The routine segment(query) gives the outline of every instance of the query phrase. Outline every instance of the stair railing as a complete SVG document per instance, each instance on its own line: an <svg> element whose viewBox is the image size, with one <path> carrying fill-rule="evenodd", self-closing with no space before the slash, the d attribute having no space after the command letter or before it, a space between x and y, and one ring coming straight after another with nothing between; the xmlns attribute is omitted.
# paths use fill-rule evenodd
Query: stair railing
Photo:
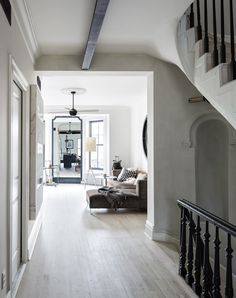
<svg viewBox="0 0 236 298"><path fill-rule="evenodd" d="M221 0L221 6L220 10L221 14L221 38L220 55L221 59L220 60L221 63L226 63L226 54L225 37L225 23L224 6L224 0Z"/></svg>
<svg viewBox="0 0 236 298"><path fill-rule="evenodd" d="M231 236L236 237L236 226L222 219L200 207L186 200L178 200L177 202L181 210L180 243L179 275L183 277L188 285L192 288L199 297L212 297L216 298L221 297L225 297L230 298L234 296L233 283L232 260L233 256L232 255L233 251L231 243ZM226 260L226 282L224 296L222 295L221 290L220 256L220 243L219 230L224 231L227 235ZM211 236L209 232L209 224L215 225L214 252L214 268L212 272L210 261L210 248ZM203 240L202 237L202 232L201 221L204 221L205 229L204 228ZM196 222L195 224L194 217L196 217Z"/></svg>
<svg viewBox="0 0 236 298"><path fill-rule="evenodd" d="M226 63L227 58L231 65L232 79L235 80L236 76L235 35L234 37L235 29L234 18L236 17L234 14L234 6L235 4L233 0L222 0L218 1L212 0L212 11L209 10L209 0L203 0L203 4L201 8L200 0L195 0L191 5L188 11L189 15L189 22L190 28L195 26L194 21L196 14L196 27L197 41L202 40L203 42L203 53L209 53L211 47L209 45L209 37L213 34L212 66L213 67L217 66L220 63ZM228 13L230 24L230 57L227 56L225 40L225 2L228 1L229 5L229 9ZM216 3L219 4L220 15L220 19L218 21L216 12L217 10ZM214 31L209 33L209 25L210 20L213 20L212 27ZM203 23L204 27L202 31L201 19L203 19ZM218 43L218 35L220 40L220 43ZM219 57L219 50L220 52L220 60ZM200 15L203 13L203 16Z"/></svg>

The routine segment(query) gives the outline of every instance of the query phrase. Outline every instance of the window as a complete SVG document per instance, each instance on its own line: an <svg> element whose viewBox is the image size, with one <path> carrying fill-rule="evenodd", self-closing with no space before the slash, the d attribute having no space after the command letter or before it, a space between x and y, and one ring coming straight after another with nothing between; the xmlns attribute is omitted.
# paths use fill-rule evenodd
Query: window
<svg viewBox="0 0 236 298"><path fill-rule="evenodd" d="M90 133L90 137L95 137L96 139L96 152L91 152L89 158L90 167L93 169L103 170L104 168L104 139L103 141L104 135L104 124L103 120L98 120L96 121L90 121L89 123Z"/></svg>

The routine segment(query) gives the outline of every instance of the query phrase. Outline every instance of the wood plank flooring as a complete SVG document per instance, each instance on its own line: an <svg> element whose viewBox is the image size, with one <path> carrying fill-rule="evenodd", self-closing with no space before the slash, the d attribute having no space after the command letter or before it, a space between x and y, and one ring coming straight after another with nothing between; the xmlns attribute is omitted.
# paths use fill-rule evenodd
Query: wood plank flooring
<svg viewBox="0 0 236 298"><path fill-rule="evenodd" d="M169 245L159 244L148 239L144 234L144 228L146 217L145 213L121 211L116 212L103 210L95 211L91 216L86 206L85 191L82 185L59 185L55 187L45 187L44 214L44 221L32 259L28 264L16 298L23 298L121 298L192 297L196 297L177 274L177 266L175 262L177 255L176 251Z"/></svg>

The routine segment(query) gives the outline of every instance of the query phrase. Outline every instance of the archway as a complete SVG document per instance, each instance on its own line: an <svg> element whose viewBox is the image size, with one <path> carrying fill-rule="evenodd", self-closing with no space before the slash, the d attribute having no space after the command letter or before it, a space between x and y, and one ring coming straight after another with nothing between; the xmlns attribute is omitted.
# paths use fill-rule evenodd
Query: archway
<svg viewBox="0 0 236 298"><path fill-rule="evenodd" d="M229 145L229 140L228 127L223 121L216 119L210 119L203 122L197 127L196 132L195 162L196 168L196 197L198 205L224 219L228 219L228 183Z"/></svg>

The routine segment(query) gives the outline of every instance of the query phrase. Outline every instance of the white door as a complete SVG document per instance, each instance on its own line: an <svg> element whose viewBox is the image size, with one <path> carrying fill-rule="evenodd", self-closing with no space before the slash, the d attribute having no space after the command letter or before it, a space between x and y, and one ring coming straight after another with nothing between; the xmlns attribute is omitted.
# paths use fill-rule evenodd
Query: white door
<svg viewBox="0 0 236 298"><path fill-rule="evenodd" d="M22 143L21 139L22 131L22 91L14 81L13 83L13 87L12 110L12 154L11 158L12 166L12 179L11 183L12 187L12 229L12 283L16 280L17 276L21 263L22 256L21 249L22 245L21 241L22 237L22 184L22 175L21 171L22 165L21 166L22 158Z"/></svg>

